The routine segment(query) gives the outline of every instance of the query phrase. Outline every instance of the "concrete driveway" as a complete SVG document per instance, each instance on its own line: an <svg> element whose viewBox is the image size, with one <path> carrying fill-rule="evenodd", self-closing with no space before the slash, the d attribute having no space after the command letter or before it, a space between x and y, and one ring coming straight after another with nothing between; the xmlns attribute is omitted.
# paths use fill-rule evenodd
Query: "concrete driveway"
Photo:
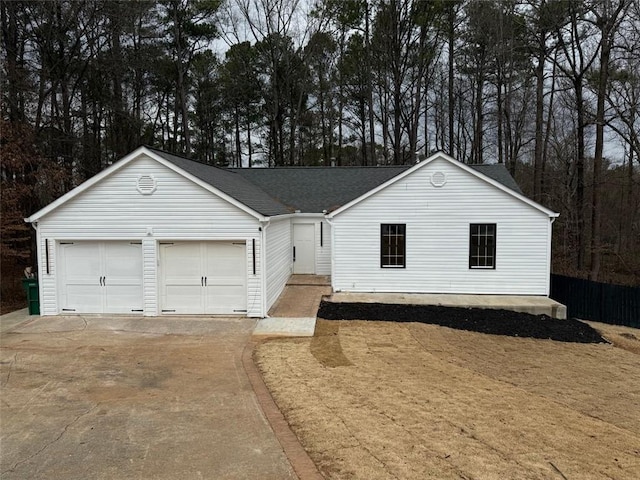
<svg viewBox="0 0 640 480"><path fill-rule="evenodd" d="M255 324L255 320L232 318L160 318L38 317L3 331L0 363L2 442L0 473L1 479L177 479L279 479L296 478L282 449L260 409L242 364L242 353Z"/></svg>

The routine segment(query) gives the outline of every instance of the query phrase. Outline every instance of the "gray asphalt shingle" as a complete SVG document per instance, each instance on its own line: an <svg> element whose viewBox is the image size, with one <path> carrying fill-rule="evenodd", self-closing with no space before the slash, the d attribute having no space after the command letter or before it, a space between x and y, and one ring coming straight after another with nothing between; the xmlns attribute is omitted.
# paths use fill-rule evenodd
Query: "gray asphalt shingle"
<svg viewBox="0 0 640 480"><path fill-rule="evenodd" d="M305 213L319 213L324 210L331 211L357 198L410 168L409 164L401 166L353 167L292 167L231 169L262 189L281 202ZM518 193L522 193L504 165L494 164L492 165L469 165L475 170L495 180Z"/></svg>
<svg viewBox="0 0 640 480"><path fill-rule="evenodd" d="M325 210L331 211L353 200L406 170L408 166L396 167L282 167L266 169L232 169L265 191L269 193L281 202L305 213L320 213Z"/></svg>
<svg viewBox="0 0 640 480"><path fill-rule="evenodd" d="M510 189L522 195L523 193L515 180L504 166L503 164L483 164L481 165L468 165L473 169L489 177Z"/></svg>
<svg viewBox="0 0 640 480"><path fill-rule="evenodd" d="M337 209L409 169L410 165L367 167L290 167L223 169L208 165L171 154L154 148L148 147L152 151L173 164L237 200L262 215L273 216L299 211L303 213L320 213ZM505 167L499 163L490 165L468 165L473 169L495 180L518 193L522 193L520 189Z"/></svg>
<svg viewBox="0 0 640 480"><path fill-rule="evenodd" d="M229 170L219 168L181 157L153 148L147 147L155 153L178 167L242 203L262 215L271 216L292 213L292 209L279 202L243 177Z"/></svg>

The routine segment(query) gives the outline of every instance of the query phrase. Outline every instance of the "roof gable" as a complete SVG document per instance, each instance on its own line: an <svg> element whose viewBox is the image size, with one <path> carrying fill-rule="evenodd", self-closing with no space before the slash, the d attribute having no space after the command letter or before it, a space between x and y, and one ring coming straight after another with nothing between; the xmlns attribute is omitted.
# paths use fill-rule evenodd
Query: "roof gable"
<svg viewBox="0 0 640 480"><path fill-rule="evenodd" d="M505 169L506 176L502 173L495 171L490 171L487 165L480 165L470 166L458 161L443 153L439 152L399 174L375 188L368 191L362 195L337 209L328 215L329 218L336 216L391 185L403 179L416 171L425 167L437 159L442 159L491 185L539 211L551 217L557 217L559 214L552 211L528 198L523 195L515 182ZM510 177L510 181L515 187L515 189L503 184L494 177L502 177L506 181L506 177Z"/></svg>
<svg viewBox="0 0 640 480"><path fill-rule="evenodd" d="M442 153L438 153L415 165L364 167L294 167L223 169L191 160L144 145L34 214L24 221L34 222L126 166L141 155L145 155L169 168L205 189L259 219L296 212L309 213L325 213L332 210L331 217L336 215L439 158L443 159L552 217L558 215L524 196L506 169L501 165L465 165Z"/></svg>
<svg viewBox="0 0 640 480"><path fill-rule="evenodd" d="M263 192L257 192L253 196L257 201L245 203L248 191L256 191L255 187L240 179L236 182L228 181L227 183L234 185L242 200L226 192L229 188L222 189L215 186L225 183L231 173L224 170L205 165L150 148L142 146L109 167L70 191L34 214L24 220L28 222L34 222L75 198L106 178L115 174L140 156L145 155L179 174L258 219L263 219L265 215L288 213L288 209L272 199ZM199 175L200 171L195 167L189 168L190 164L200 165L211 170L209 175L218 174L223 180L213 182L211 178L200 178L206 175ZM263 207L266 212L258 211ZM251 207L252 202L257 208Z"/></svg>
<svg viewBox="0 0 640 480"><path fill-rule="evenodd" d="M264 216L272 216L293 213L291 209L276 200L254 184L231 170L219 168L148 147L145 147L177 167L205 183Z"/></svg>

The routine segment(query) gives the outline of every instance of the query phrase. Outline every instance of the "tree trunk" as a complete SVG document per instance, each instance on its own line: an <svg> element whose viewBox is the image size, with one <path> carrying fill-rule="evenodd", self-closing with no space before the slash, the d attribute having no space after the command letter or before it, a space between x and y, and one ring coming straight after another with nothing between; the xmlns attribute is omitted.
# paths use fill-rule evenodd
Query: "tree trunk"
<svg viewBox="0 0 640 480"><path fill-rule="evenodd" d="M252 150L251 129L251 125L250 114L247 114L247 132L248 154L248 167L252 169Z"/></svg>
<svg viewBox="0 0 640 480"><path fill-rule="evenodd" d="M449 50L448 67L448 108L449 142L448 151L451 156L455 158L456 153L454 150L454 72L454 56L455 24L455 6L453 2L450 2L448 16L448 46ZM459 150L456 154L459 155Z"/></svg>
<svg viewBox="0 0 640 480"><path fill-rule="evenodd" d="M365 2L366 11L365 14L365 52L367 65L366 66L367 71L366 74L367 84L368 106L369 143L371 155L370 155L372 164L375 164L375 138L374 121L373 98L373 92L372 77L373 75L371 63L371 57L369 15L369 1L367 0Z"/></svg>
<svg viewBox="0 0 640 480"><path fill-rule="evenodd" d="M236 104L234 111L235 129L235 133L236 155L235 154L236 162L236 166L241 169L242 165L242 150L241 146L240 125L240 118L238 106Z"/></svg>
<svg viewBox="0 0 640 480"><path fill-rule="evenodd" d="M591 264L590 279L594 281L598 280L601 264L602 251L601 238L602 208L601 200L602 192L604 130L605 122L605 102L609 77L610 59L615 31L619 16L623 15L631 2L627 0L620 0L613 11L611 0L604 0L601 4L602 10L597 20L601 31L601 39L600 66L598 78L598 86L596 114L596 136L592 190L592 224L591 247Z"/></svg>
<svg viewBox="0 0 640 480"><path fill-rule="evenodd" d="M2 27L2 36L5 49L7 82L6 84L7 90L7 98L10 121L16 121L21 120L24 112L20 112L18 97L19 99L18 88L19 81L17 64L18 56L18 32L16 16L16 9L21 6L16 2L2 2L0 5L0 15Z"/></svg>
<svg viewBox="0 0 640 480"><path fill-rule="evenodd" d="M338 68L338 138L338 142L336 159L338 167L342 165L342 155L343 133L344 98L344 80L342 74L342 69ZM344 28L342 28L340 34L339 53L341 59L344 54L344 48L346 32Z"/></svg>
<svg viewBox="0 0 640 480"><path fill-rule="evenodd" d="M474 144L472 149L473 159L473 163L482 164L483 162L483 127L484 129L483 120L483 99L484 77L482 70L478 75L476 89L475 105L476 119L474 133Z"/></svg>
<svg viewBox="0 0 640 480"><path fill-rule="evenodd" d="M496 104L497 116L497 131L498 163L503 165L504 161L504 157L503 144L504 140L503 123L503 107L502 86L502 82L500 79L501 74L498 72L498 80L496 88L497 92Z"/></svg>
<svg viewBox="0 0 640 480"><path fill-rule="evenodd" d="M584 221L585 216L584 203L584 163L585 141L584 137L585 133L585 119L583 93L582 76L574 79L574 88L576 96L577 137L577 153L575 173L576 177L576 193L575 197L574 210L576 214L576 227L575 232L577 257L576 258L576 268L581 271L584 267L585 250Z"/></svg>
<svg viewBox="0 0 640 480"><path fill-rule="evenodd" d="M326 111L325 110L325 99L324 90L325 84L323 76L323 72L322 67L319 67L319 97L320 115L321 127L322 143L323 161L323 165L326 165L330 163L329 143L327 139Z"/></svg>
<svg viewBox="0 0 640 480"><path fill-rule="evenodd" d="M366 107L365 103L361 98L360 103L360 110L361 120L360 124L361 128L362 148L361 147L362 162L362 166L367 166L367 146L366 148L367 143L366 136L367 138L366 121L366 110L365 112Z"/></svg>
<svg viewBox="0 0 640 480"><path fill-rule="evenodd" d="M547 163L549 142L552 129L553 115L554 102L557 68L557 64L555 61L553 65L551 88L549 94L549 100L543 146L540 176L540 199L542 200L546 195L546 167Z"/></svg>
<svg viewBox="0 0 640 480"><path fill-rule="evenodd" d="M183 137L183 151L186 156L190 156L191 148L190 131L189 127L188 114L187 95L183 69L182 71L182 64L179 68L178 79L179 86L178 91L179 105L179 109L181 116L181 121Z"/></svg>
<svg viewBox="0 0 640 480"><path fill-rule="evenodd" d="M540 45L537 59L538 63L535 69L536 85L536 104L535 127L535 140L534 161L533 184L533 199L538 202L541 202L542 192L543 149L543 139L544 95L544 75L545 53L543 45Z"/></svg>

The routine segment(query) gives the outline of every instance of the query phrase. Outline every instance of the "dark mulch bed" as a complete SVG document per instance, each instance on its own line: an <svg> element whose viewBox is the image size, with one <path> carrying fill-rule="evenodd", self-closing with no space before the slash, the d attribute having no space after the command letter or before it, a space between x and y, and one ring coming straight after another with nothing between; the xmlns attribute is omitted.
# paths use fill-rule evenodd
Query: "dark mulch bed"
<svg viewBox="0 0 640 480"><path fill-rule="evenodd" d="M528 338L547 339L565 342L584 343L609 343L590 326L576 319L558 320L545 315L534 315L503 310L416 305L365 303L336 303L323 301L320 306L317 317L329 320L365 320L407 322L416 322L439 325L457 329L489 334Z"/></svg>

